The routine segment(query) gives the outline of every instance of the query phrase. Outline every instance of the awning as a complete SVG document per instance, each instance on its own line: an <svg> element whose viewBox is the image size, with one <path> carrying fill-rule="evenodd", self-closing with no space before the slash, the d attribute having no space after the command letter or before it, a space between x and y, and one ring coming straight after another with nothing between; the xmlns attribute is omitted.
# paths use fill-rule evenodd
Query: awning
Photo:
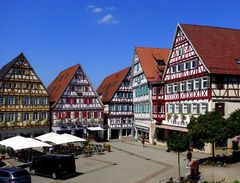
<svg viewBox="0 0 240 183"><path fill-rule="evenodd" d="M49 139L50 139L56 136L59 137L60 135L56 133L52 132L48 133L43 135L41 135L35 138L44 142L49 141Z"/></svg>
<svg viewBox="0 0 240 183"><path fill-rule="evenodd" d="M0 145L2 145L6 147L10 147L15 150L26 149L38 147L48 147L52 146L48 144L31 138L27 138L20 136L17 136L13 137L0 141Z"/></svg>
<svg viewBox="0 0 240 183"><path fill-rule="evenodd" d="M136 126L137 130L144 132L149 133L149 128L148 127L138 126L139 125Z"/></svg>
<svg viewBox="0 0 240 183"><path fill-rule="evenodd" d="M176 126L167 125L161 124L163 125L153 125L157 128L158 128L170 130L184 132L188 132L188 129L184 127L180 127Z"/></svg>
<svg viewBox="0 0 240 183"><path fill-rule="evenodd" d="M55 136L51 138L48 139L48 141L58 145L59 144L63 144L77 142L85 142L86 140L82 138L76 137L76 136L65 133L58 136Z"/></svg>
<svg viewBox="0 0 240 183"><path fill-rule="evenodd" d="M93 131L101 131L106 130L100 127L88 127L88 130Z"/></svg>

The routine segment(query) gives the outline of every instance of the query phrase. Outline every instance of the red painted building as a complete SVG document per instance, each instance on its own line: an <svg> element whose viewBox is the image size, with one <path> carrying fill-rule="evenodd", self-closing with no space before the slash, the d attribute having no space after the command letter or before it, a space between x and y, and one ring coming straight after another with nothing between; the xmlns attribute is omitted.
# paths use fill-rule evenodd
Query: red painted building
<svg viewBox="0 0 240 183"><path fill-rule="evenodd" d="M160 133L164 136L173 131L187 132L187 126L192 115L197 116L211 110L216 109L220 110L222 114L226 117L235 110L240 107L240 51L239 47L240 39L240 30L206 26L180 24L177 27L170 56L164 76L165 88L166 114L166 118L160 127L162 129ZM227 146L227 143L222 142L220 146Z"/></svg>
<svg viewBox="0 0 240 183"><path fill-rule="evenodd" d="M74 134L78 136L84 137L87 133L87 128L91 126L92 127L103 127L103 105L86 74L82 68L79 64L78 64L60 72L59 74L48 87L48 90L51 95L50 99L51 103L52 113L52 130L61 133L66 132Z"/></svg>

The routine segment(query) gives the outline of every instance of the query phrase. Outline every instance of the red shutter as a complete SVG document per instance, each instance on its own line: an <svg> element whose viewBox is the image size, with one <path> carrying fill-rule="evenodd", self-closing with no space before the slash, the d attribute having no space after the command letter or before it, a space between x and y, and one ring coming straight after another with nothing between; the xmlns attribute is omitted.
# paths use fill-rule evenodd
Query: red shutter
<svg viewBox="0 0 240 183"><path fill-rule="evenodd" d="M91 117L91 113L89 111L88 113L88 119L92 118Z"/></svg>
<svg viewBox="0 0 240 183"><path fill-rule="evenodd" d="M87 104L87 100L88 99L84 98L84 104Z"/></svg>
<svg viewBox="0 0 240 183"><path fill-rule="evenodd" d="M98 117L97 113L99 112L94 112L94 118L97 118Z"/></svg>
<svg viewBox="0 0 240 183"><path fill-rule="evenodd" d="M70 118L70 112L68 112L70 111L66 112L66 118Z"/></svg>
<svg viewBox="0 0 240 183"><path fill-rule="evenodd" d="M71 99L71 104L76 104L76 99L74 98Z"/></svg>
<svg viewBox="0 0 240 183"><path fill-rule="evenodd" d="M89 99L89 104L92 104L92 98Z"/></svg>
<svg viewBox="0 0 240 183"><path fill-rule="evenodd" d="M74 118L78 118L79 116L79 112L74 112Z"/></svg>
<svg viewBox="0 0 240 183"><path fill-rule="evenodd" d="M60 112L57 112L56 114L56 118L59 119L61 118Z"/></svg>
<svg viewBox="0 0 240 183"><path fill-rule="evenodd" d="M67 104L71 104L71 99L69 98L67 98Z"/></svg>
<svg viewBox="0 0 240 183"><path fill-rule="evenodd" d="M82 114L82 118L86 118L86 111L83 111Z"/></svg>
<svg viewBox="0 0 240 183"><path fill-rule="evenodd" d="M101 118L105 117L104 116L104 112L101 112Z"/></svg>
<svg viewBox="0 0 240 183"><path fill-rule="evenodd" d="M62 112L62 119L65 119L65 112Z"/></svg>

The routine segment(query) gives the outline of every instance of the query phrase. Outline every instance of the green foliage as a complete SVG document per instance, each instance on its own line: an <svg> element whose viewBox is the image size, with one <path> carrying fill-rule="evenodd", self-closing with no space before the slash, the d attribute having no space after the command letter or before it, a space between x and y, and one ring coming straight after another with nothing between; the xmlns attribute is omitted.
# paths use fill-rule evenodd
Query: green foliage
<svg viewBox="0 0 240 183"><path fill-rule="evenodd" d="M2 147L0 147L0 154L4 155L5 153L6 155L6 149Z"/></svg>
<svg viewBox="0 0 240 183"><path fill-rule="evenodd" d="M186 134L182 134L174 132L175 133L173 133L167 138L167 142L168 150L169 151L179 152L180 153L185 151L188 150L190 142L189 143L189 139L187 135Z"/></svg>
<svg viewBox="0 0 240 183"><path fill-rule="evenodd" d="M231 183L240 183L240 181L239 180L235 180Z"/></svg>
<svg viewBox="0 0 240 183"><path fill-rule="evenodd" d="M211 111L213 112L208 112L205 114L201 115L197 118L193 117L191 117L190 124L188 125L189 133L191 140L199 140L199 142L208 143L214 143L218 141L221 141L227 138L227 134L226 130L227 126L227 122L221 115L218 111Z"/></svg>
<svg viewBox="0 0 240 183"><path fill-rule="evenodd" d="M231 138L237 135L240 135L240 109L238 109L231 113L227 121L228 121L227 127L226 129L226 133L227 133L229 138Z"/></svg>

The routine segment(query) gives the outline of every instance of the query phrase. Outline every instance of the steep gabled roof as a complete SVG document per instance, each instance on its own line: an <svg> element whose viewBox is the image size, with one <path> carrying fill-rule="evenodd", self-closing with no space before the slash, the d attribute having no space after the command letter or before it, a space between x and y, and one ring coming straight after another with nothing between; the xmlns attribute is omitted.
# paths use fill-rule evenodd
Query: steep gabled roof
<svg viewBox="0 0 240 183"><path fill-rule="evenodd" d="M60 72L58 76L54 79L52 83L51 82L47 88L50 94L50 101L53 103L57 102L67 87L71 81L74 75L80 66L81 65L77 64L67 69Z"/></svg>
<svg viewBox="0 0 240 183"><path fill-rule="evenodd" d="M240 59L240 30L234 29L216 27L196 25L180 24L179 26L183 31L186 36L191 43L198 54L209 71L210 73L219 74L235 74L240 75L240 64L237 64L236 60Z"/></svg>
<svg viewBox="0 0 240 183"><path fill-rule="evenodd" d="M13 66L17 60L18 61L19 59L23 59L27 60L23 53L20 53L18 56L11 61L9 62L0 69L0 79L1 81L4 77Z"/></svg>
<svg viewBox="0 0 240 183"><path fill-rule="evenodd" d="M124 69L111 75L106 77L102 82L98 88L97 91L98 95L102 95L102 102L104 103L108 103L112 98L114 94L117 90L124 79L130 70L130 67L128 67Z"/></svg>
<svg viewBox="0 0 240 183"><path fill-rule="evenodd" d="M162 78L162 72L164 71L168 58L170 51L170 49L166 48L148 48L136 47L135 51L138 57L142 68L144 72L146 78L148 82L153 82L160 81ZM160 66L158 65L157 61L163 61L163 64Z"/></svg>

